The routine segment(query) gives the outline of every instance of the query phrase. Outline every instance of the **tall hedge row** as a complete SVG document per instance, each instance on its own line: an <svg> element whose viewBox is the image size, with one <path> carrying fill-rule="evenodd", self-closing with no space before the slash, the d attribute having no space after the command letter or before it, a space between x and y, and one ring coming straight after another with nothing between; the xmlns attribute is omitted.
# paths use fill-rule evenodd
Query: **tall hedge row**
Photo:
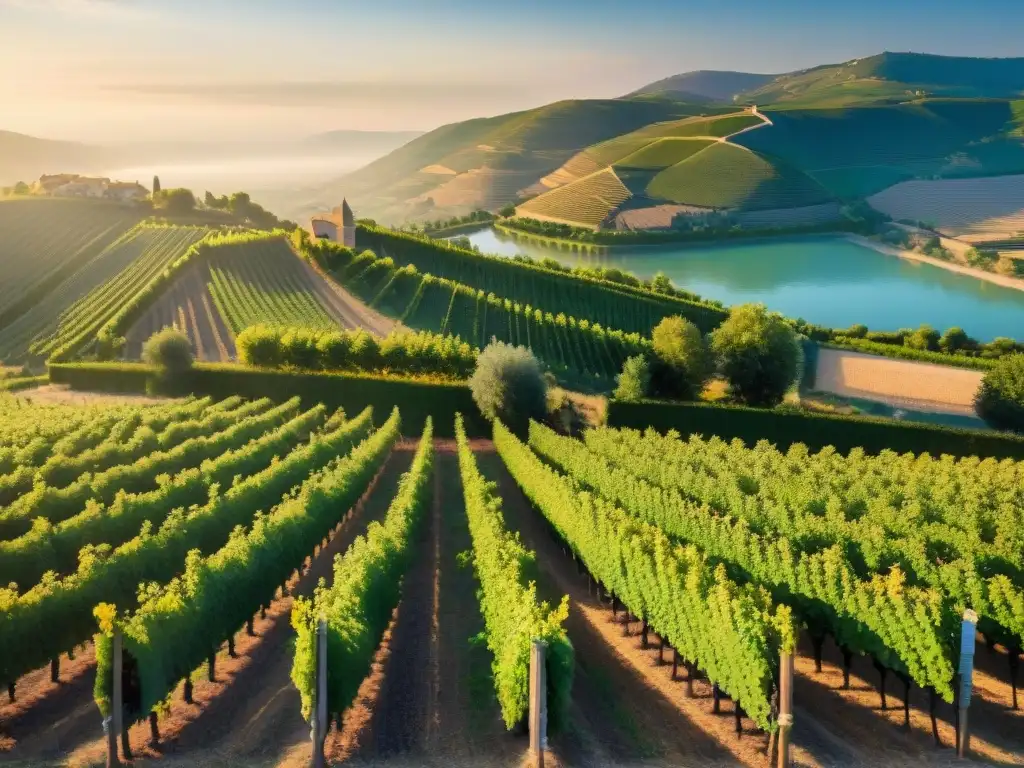
<svg viewBox="0 0 1024 768"><path fill-rule="evenodd" d="M376 413L388 413L396 405L402 409L404 430L411 434L421 434L427 416L433 416L439 437L452 437L456 412L464 414L467 433L474 437L488 435L489 431L466 384L426 382L397 378L338 373L259 370L228 364L197 364L189 371L167 382L174 389L167 394L199 393L219 398L235 395L255 399L266 397L281 402L297 395L307 404L322 403L331 409L342 407L349 413L357 413L367 406L373 406ZM73 389L125 393L143 393L158 378L156 368L138 364L75 363L50 365L50 380L54 383L69 384Z"/></svg>
<svg viewBox="0 0 1024 768"><path fill-rule="evenodd" d="M1000 433L834 414L814 414L782 409L773 410L701 403L665 402L654 401L626 402L613 400L608 404L607 421L609 427L626 427L643 430L649 426L660 432L675 430L685 436L694 433L728 439L739 438L750 446L763 439L783 450L796 443L803 443L814 451L831 445L844 455L858 446L871 455L888 449L901 453L965 456L1024 459L1024 438Z"/></svg>

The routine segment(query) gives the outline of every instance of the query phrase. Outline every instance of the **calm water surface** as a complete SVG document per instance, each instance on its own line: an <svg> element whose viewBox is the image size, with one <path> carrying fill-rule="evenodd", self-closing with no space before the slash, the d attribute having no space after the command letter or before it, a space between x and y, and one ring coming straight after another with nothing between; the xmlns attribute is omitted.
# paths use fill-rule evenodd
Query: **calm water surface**
<svg viewBox="0 0 1024 768"><path fill-rule="evenodd" d="M958 324L974 337L986 342L1000 335L1024 340L1024 293L931 266L885 255L835 236L830 236L703 246L620 247L601 255L577 254L510 239L488 228L469 236L482 252L511 256L522 253L538 258L548 256L568 265L616 266L647 279L661 270L679 287L730 305L757 301L786 315L831 327L846 327L859 322L874 330L893 330L927 323L940 330Z"/></svg>

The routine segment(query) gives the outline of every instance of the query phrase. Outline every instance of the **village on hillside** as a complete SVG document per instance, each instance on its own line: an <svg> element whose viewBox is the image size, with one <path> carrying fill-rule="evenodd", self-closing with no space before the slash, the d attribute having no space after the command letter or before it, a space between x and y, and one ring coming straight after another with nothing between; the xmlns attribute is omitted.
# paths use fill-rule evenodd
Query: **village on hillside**
<svg viewBox="0 0 1024 768"><path fill-rule="evenodd" d="M73 174L63 173L59 174L43 175L31 184L20 183L6 190L10 194L55 197L104 199L125 202L140 202L149 197L150 190L137 182L115 181L105 177L90 177Z"/></svg>

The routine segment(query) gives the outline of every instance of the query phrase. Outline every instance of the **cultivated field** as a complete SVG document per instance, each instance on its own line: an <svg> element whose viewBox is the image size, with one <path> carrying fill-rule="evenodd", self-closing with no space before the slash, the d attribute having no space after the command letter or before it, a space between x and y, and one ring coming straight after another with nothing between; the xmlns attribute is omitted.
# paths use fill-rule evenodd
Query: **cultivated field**
<svg viewBox="0 0 1024 768"><path fill-rule="evenodd" d="M870 197L868 201L872 206L897 220L906 219L924 222L953 237L974 241L1005 238L1024 232L1024 175L966 179L921 180L903 182Z"/></svg>
<svg viewBox="0 0 1024 768"><path fill-rule="evenodd" d="M830 196L822 187L805 175L793 169L774 164L762 156L731 144L718 143L657 174L646 189L650 197L690 205L713 208L750 210L800 207L820 204L828 201Z"/></svg>
<svg viewBox="0 0 1024 768"><path fill-rule="evenodd" d="M564 766L764 766L780 647L796 639L793 758L800 766L952 766L954 721L949 703L952 641L938 629L951 607L931 583L956 588L939 566L908 557L919 587L871 583L877 553L865 547L866 562L854 563L831 540L837 536L862 546L882 528L894 552L912 553L927 515L927 544L992 525L1001 530L1021 487L1014 463L838 456L599 429L576 441L535 424L526 443L497 426L494 440L403 438L400 414L342 413L232 398L99 408L36 406L68 415L39 429L42 410L3 420L4 441L23 446L44 486L12 501L0 518L0 548L20 561L25 583L0 593L8 619L0 628L0 675L14 683L0 707L0 763L90 765L103 762L106 743L99 721L110 705L111 629L97 603L117 604L128 668L140 673L125 699L131 727L123 740L135 757L169 766L231 764L302 766L310 761L308 651L310 615L328 619L328 758L333 764L519 767L528 745L520 727L526 691L518 685L530 637L541 633L571 656L571 666L549 668L551 720L548 761ZM997 647L976 657L971 750L985 764L1022 765L1021 713L1013 710L1004 639L1022 631L1007 616L983 627ZM998 594L1019 595L1020 585L987 576L979 581L986 616L999 617ZM101 568L76 564L77 547L92 543L113 548ZM996 540L983 553L991 561L1015 557L1010 541ZM38 517L57 522L45 542L31 534ZM746 574L740 583L704 558L709 556ZM824 590L825 560L844 577ZM817 505L830 510L830 528L815 527ZM731 531L756 521L757 531L738 538ZM946 494L935 493L941 476L955 477ZM966 495L978 501L971 516L961 514ZM953 566L971 571L975 561L966 555ZM188 517L172 510L193 503ZM138 579L153 585L137 594Z"/></svg>
<svg viewBox="0 0 1024 768"><path fill-rule="evenodd" d="M611 169L606 169L566 186L548 192L517 207L517 215L545 220L569 223L574 225L595 228L599 226L614 209L630 197L631 193Z"/></svg>
<svg viewBox="0 0 1024 768"><path fill-rule="evenodd" d="M63 282L42 301L34 305L6 328L0 346L0 356L17 359L26 355L47 356L67 345L78 346L94 338L98 330L134 295L208 233L207 229L195 227L156 227L139 225L128 232L98 255L87 265Z"/></svg>
<svg viewBox="0 0 1024 768"><path fill-rule="evenodd" d="M234 337L245 328L259 323L317 328L364 327L379 333L390 331L391 323L366 311L344 291L331 284L306 262L298 258L284 238L220 246L207 258L187 266L131 327L126 335L128 359L139 359L143 342L162 327L174 326L189 334L197 359L205 361L227 361L235 358Z"/></svg>
<svg viewBox="0 0 1024 768"><path fill-rule="evenodd" d="M13 199L0 201L0 229L4 234L0 249L0 316L7 317L8 313L31 306L26 301L30 296L39 299L81 268L87 265L139 221L142 216L133 209L107 203L71 200L37 199Z"/></svg>
<svg viewBox="0 0 1024 768"><path fill-rule="evenodd" d="M652 142L641 149L617 161L616 166L624 168L655 169L663 169L680 162L699 152L712 144L709 140L696 139L664 138Z"/></svg>
<svg viewBox="0 0 1024 768"><path fill-rule="evenodd" d="M840 395L878 401L897 407L973 416L975 412L973 403L984 372L910 361L886 358L844 350L821 348L818 355L815 389Z"/></svg>
<svg viewBox="0 0 1024 768"><path fill-rule="evenodd" d="M554 172L540 180L539 189L553 189L581 179L611 166L663 168L680 161L703 147L673 143L660 144L660 139L719 139L763 123L761 118L746 112L718 117L695 117L672 121L656 122L592 146L578 153ZM645 149L654 146L659 147L645 154ZM661 163L656 165L647 165L653 162Z"/></svg>

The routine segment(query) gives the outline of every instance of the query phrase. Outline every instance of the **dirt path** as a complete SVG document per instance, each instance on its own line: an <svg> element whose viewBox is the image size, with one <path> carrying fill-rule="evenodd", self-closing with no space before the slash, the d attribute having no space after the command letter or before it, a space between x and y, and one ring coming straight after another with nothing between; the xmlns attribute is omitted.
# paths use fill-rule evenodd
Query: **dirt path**
<svg viewBox="0 0 1024 768"><path fill-rule="evenodd" d="M895 407L903 407L930 412L975 416L973 401L984 374L979 371L920 362L895 359L851 351L821 347L819 351L814 390L849 397L862 398L883 402Z"/></svg>
<svg viewBox="0 0 1024 768"><path fill-rule="evenodd" d="M376 765L393 759L411 760L413 765L434 764L468 766L517 765L525 745L522 740L505 732L490 678L490 657L486 647L469 641L484 629L476 595L477 586L470 566L460 566L457 555L472 548L462 500L457 458L452 441L436 441L433 505L418 542L415 560L403 583L403 597L370 679L364 682L356 708L348 713L342 733L333 732L327 746L331 761L352 760Z"/></svg>
<svg viewBox="0 0 1024 768"><path fill-rule="evenodd" d="M21 758L25 755L60 755L77 742L82 732L91 733L100 727L101 718L92 696L95 667L94 652L91 643L86 649L80 649L74 660L61 659L60 680L57 684L51 682L49 665L23 676L17 681L15 701L10 703L5 692L0 707L0 763Z"/></svg>
<svg viewBox="0 0 1024 768"><path fill-rule="evenodd" d="M904 685L894 674L887 674L887 709L882 711L879 690L879 674L867 659L855 658L851 674L850 690L843 690L842 656L830 639L826 641L822 672L816 673L810 641L803 637L797 660L794 699L808 716L841 743L855 745L878 764L897 764L937 766L954 765L956 761L953 746L955 742L954 712L951 705L940 701L937 708L939 734L943 747L936 747L931 731L928 694L915 687L910 688L910 731L904 727ZM992 680L977 688L971 702L972 752L976 759L996 765L1024 765L1024 713L1013 712L991 693ZM807 719L797 712L797 724Z"/></svg>
<svg viewBox="0 0 1024 768"><path fill-rule="evenodd" d="M386 336L398 325L395 321L370 308L322 271L318 266L300 259L312 287L321 304L328 308L332 315L346 328L363 328L379 336Z"/></svg>
<svg viewBox="0 0 1024 768"><path fill-rule="evenodd" d="M165 404L172 402L175 398L158 397L72 390L69 385L57 384L51 384L17 393L17 397L39 404L86 405L140 405Z"/></svg>

